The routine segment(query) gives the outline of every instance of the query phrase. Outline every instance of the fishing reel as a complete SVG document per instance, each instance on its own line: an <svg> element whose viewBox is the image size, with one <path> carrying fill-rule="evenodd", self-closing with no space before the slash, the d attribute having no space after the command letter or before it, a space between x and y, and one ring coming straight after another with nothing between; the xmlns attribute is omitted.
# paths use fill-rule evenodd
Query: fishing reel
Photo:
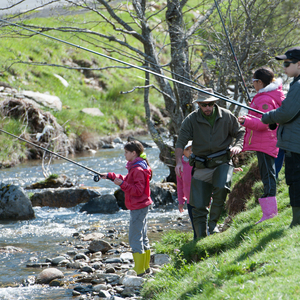
<svg viewBox="0 0 300 300"><path fill-rule="evenodd" d="M94 180L95 182L99 182L101 178L100 176L96 174L95 176L94 174Z"/></svg>

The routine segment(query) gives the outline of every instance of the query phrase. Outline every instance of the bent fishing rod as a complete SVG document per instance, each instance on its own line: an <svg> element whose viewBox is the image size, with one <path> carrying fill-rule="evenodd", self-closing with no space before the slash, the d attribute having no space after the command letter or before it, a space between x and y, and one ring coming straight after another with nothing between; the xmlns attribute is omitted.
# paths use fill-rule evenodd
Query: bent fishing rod
<svg viewBox="0 0 300 300"><path fill-rule="evenodd" d="M198 88L186 83L180 81L152 71L124 61L114 58L104 54L69 42L37 31L15 23L10 22L6 20L0 18L0 21L4 23L8 24L12 26L18 27L23 29L46 37L66 44L77 48L97 55L114 61L131 67L154 75L165 79L182 85L190 88L207 95L212 96L225 101L242 107L252 111L260 114L264 114L264 113L260 111L243 104L236 101L217 94L211 93L205 90L201 89Z"/></svg>
<svg viewBox="0 0 300 300"><path fill-rule="evenodd" d="M17 136L2 129L0 129L0 131L6 134L18 139L31 145L42 150L47 152L60 158L70 162L93 173L95 174L94 177L94 181L97 182L98 182L103 175L103 174L100 173L79 163L72 160L57 153L40 146L31 142L27 140Z"/></svg>

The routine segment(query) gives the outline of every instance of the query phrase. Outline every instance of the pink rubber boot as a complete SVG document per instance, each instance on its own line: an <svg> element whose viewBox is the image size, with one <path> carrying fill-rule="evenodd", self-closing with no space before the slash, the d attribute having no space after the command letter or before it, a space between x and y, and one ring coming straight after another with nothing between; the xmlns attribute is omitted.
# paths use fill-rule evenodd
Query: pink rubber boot
<svg viewBox="0 0 300 300"><path fill-rule="evenodd" d="M278 215L277 202L276 198L274 195L273 197L259 198L259 201L263 214L262 218L257 222L254 224L257 224L268 219L270 219Z"/></svg>

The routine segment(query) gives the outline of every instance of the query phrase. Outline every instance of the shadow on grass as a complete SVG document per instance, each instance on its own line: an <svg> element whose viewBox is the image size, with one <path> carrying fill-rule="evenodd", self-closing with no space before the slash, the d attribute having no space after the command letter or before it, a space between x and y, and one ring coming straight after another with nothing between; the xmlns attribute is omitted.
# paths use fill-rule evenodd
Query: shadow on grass
<svg viewBox="0 0 300 300"><path fill-rule="evenodd" d="M249 233L254 236L253 229L257 225L253 224L245 227L240 230L234 234L225 234L227 235L220 234L216 235L214 239L204 240L192 241L186 244L181 247L181 251L183 252L183 257L189 262L196 262L207 258L211 256L217 255L222 252L238 248L248 237L250 240ZM245 253L240 256L236 261L240 261L252 255L257 252L262 250L269 242L273 240L278 239L283 235L284 229L274 231L267 236L261 238L258 245L252 247Z"/></svg>
<svg viewBox="0 0 300 300"><path fill-rule="evenodd" d="M273 240L274 240L278 239L282 237L285 230L284 229L280 229L272 232L268 235L265 237L261 238L258 245L254 247L253 247L246 252L239 256L236 260L238 262L243 260L249 257L258 252L263 250L267 244Z"/></svg>
<svg viewBox="0 0 300 300"><path fill-rule="evenodd" d="M181 249L184 255L184 258L189 262L195 261L196 262L202 260L206 258L237 247L244 241L244 238L247 234L254 226L254 224L245 227L238 232L234 235L225 233L216 234L214 239L206 240L203 239L195 241L192 241L182 246Z"/></svg>

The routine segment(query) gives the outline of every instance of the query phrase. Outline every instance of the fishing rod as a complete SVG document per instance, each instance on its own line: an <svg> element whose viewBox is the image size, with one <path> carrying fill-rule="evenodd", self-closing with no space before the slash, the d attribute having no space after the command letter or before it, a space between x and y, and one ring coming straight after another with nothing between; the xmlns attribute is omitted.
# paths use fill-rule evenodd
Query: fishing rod
<svg viewBox="0 0 300 300"><path fill-rule="evenodd" d="M186 81L201 87L203 88L207 88L205 86L201 84L183 76L174 72L164 68L157 64L146 59L143 60L151 65L152 65L156 66L160 68L164 71L185 80ZM99 42L110 47L119 51L121 50L114 46L109 44L102 41L96 40ZM123 53L130 55L133 58L137 60L140 58L126 51L122 50L122 54ZM223 96L221 93L215 92L213 93L216 95L218 95ZM224 96L225 99L226 98L229 99L229 98Z"/></svg>
<svg viewBox="0 0 300 300"><path fill-rule="evenodd" d="M17 136L2 129L0 129L0 131L6 134L18 139L31 145L42 150L47 152L60 158L70 162L93 173L95 174L94 177L94 181L97 182L98 182L103 175L96 171L81 164L63 156L57 153L40 146L31 142L27 140Z"/></svg>
<svg viewBox="0 0 300 300"><path fill-rule="evenodd" d="M182 85L203 93L207 95L212 96L225 101L242 107L257 113L262 114L264 113L260 111L247 106L243 104L228 98L200 89L188 84L177 80L166 76L155 72L124 61L111 57L102 53L100 53L90 49L63 40L34 30L21 25L4 20L0 18L0 21L7 24L21 28L26 30L46 37L55 40L69 45L77 48L97 55L131 67L154 75L165 79Z"/></svg>
<svg viewBox="0 0 300 300"><path fill-rule="evenodd" d="M218 1L214 0L215 4L217 8L218 12L219 15L228 41L233 55L240 75L242 80L243 85L249 100L249 102L251 102L251 98L249 94L248 90L246 86L244 78L242 74L241 68L240 67L234 50L230 39L221 13L217 2Z"/></svg>

